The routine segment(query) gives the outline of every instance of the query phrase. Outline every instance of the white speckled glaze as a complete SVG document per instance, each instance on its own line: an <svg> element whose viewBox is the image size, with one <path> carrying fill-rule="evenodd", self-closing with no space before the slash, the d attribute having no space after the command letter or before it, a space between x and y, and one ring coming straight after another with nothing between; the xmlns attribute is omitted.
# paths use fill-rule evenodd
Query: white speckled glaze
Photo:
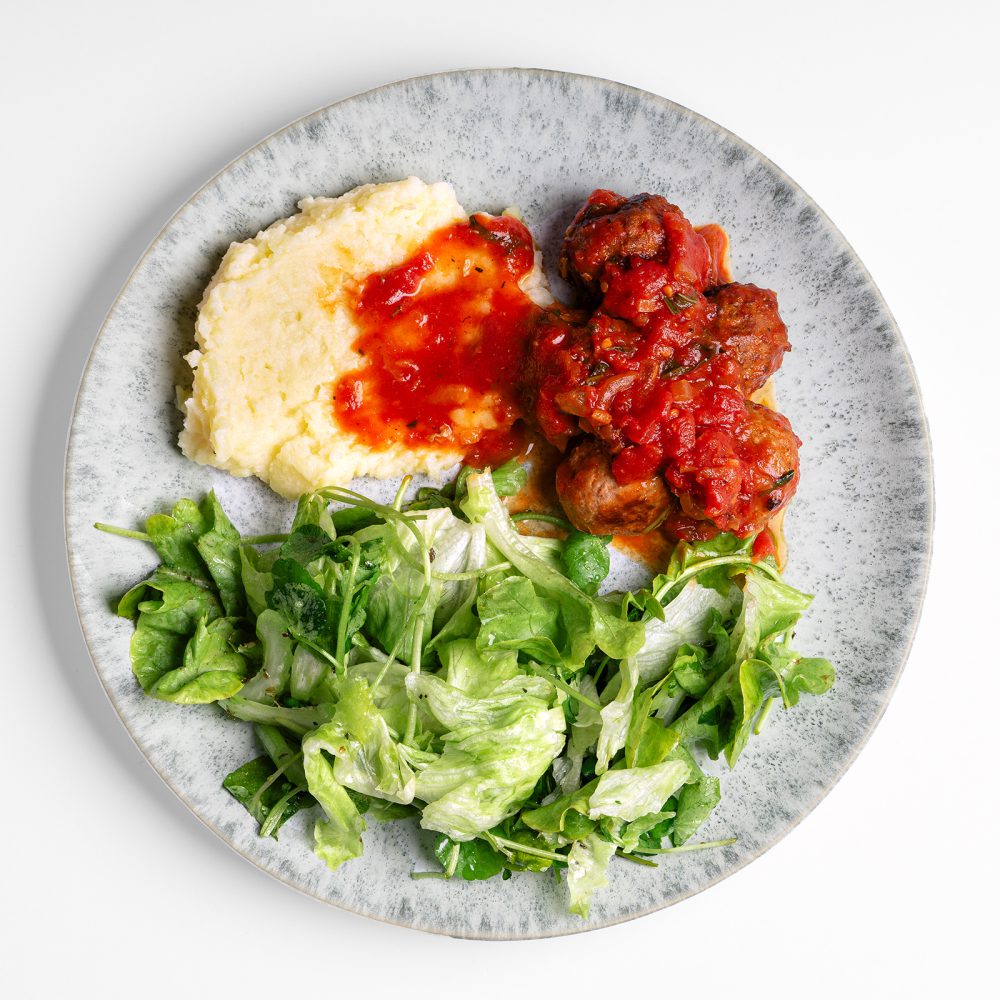
<svg viewBox="0 0 1000 1000"><path fill-rule="evenodd" d="M851 763L882 714L904 664L919 616L931 549L932 487L928 433L911 364L893 318L863 265L824 213L774 165L726 130L664 99L605 80L538 70L484 70L449 73L397 83L320 110L278 132L233 162L178 211L140 261L105 322L84 373L71 432L66 472L66 523L71 572L81 622L99 677L134 740L162 778L204 823L244 856L287 884L347 910L416 928L466 937L522 939L600 927L665 907L709 886L761 854L811 810ZM706 838L737 836L734 847L673 857L654 870L617 861L586 922L569 915L564 883L522 873L505 882L412 881L410 871L433 867L429 835L408 823L369 826L364 856L331 874L310 852L309 821L301 814L283 829L280 842L258 837L252 819L219 787L224 774L253 755L250 727L224 718L214 707L183 708L144 697L131 675L128 658L129 624L110 613L108 603L152 567L156 558L145 546L94 532L94 520L137 526L146 514L214 487L238 526L248 533L278 529L290 520L291 507L254 480L240 480L192 464L175 447L180 418L172 402L201 291L230 242L254 234L310 194L339 194L359 184L411 176L450 181L468 210L518 205L550 254L571 214L593 187L664 193L698 223L717 221L731 234L733 276L777 290L793 346L777 379L780 403L802 440L802 485L788 515L789 581L817 595L798 635L797 647L832 659L839 675L832 693L778 713L723 781L723 802L703 832ZM635 575L635 567L618 565L618 580Z"/></svg>

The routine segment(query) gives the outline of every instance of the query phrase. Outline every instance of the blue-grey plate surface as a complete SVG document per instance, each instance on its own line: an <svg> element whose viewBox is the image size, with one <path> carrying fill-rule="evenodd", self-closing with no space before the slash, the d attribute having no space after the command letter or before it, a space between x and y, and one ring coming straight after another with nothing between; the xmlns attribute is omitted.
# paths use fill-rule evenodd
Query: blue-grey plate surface
<svg viewBox="0 0 1000 1000"><path fill-rule="evenodd" d="M200 819L247 859L290 885L347 910L417 928L461 936L495 938L534 937L599 927L662 908L714 883L761 854L807 814L846 770L882 714L906 659L919 614L931 547L932 491L928 435L913 370L892 316L866 270L840 233L801 189L753 148L715 124L662 98L604 80L538 70L486 70L449 73L393 84L320 110L273 135L233 162L177 212L138 264L105 322L82 379L66 464L66 522L71 571L81 622L98 674L129 732L157 772ZM253 755L250 727L227 720L214 707L184 708L146 698L129 672L130 624L110 614L108 600L142 577L156 560L145 546L100 534L90 527L95 520L131 525L182 496L197 497L212 487L243 531L277 530L290 519L290 507L254 480L240 480L197 466L178 453L174 383L182 374L181 354L193 344L193 321L200 294L228 245L293 212L299 198L410 176L451 181L467 210L498 210L516 204L548 248L586 195L595 187L664 193L697 223L719 221L731 235L733 276L777 290L794 349L776 379L780 403L802 440L802 485L788 515L789 581L817 595L796 639L798 648L832 659L839 675L833 692L777 714L723 781L723 802L703 832L707 838L736 836L735 846L673 857L655 869L617 862L586 923L568 914L564 884L530 874L472 883L409 879L411 871L433 867L428 836L407 823L369 827L364 856L331 874L310 852L308 820L300 813L276 841L258 837L248 813L219 787L224 774ZM635 569L619 564L619 580Z"/></svg>

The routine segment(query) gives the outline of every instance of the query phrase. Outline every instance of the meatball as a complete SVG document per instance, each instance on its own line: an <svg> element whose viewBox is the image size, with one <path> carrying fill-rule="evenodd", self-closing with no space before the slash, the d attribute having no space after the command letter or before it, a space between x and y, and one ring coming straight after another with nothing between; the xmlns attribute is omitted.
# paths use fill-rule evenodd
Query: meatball
<svg viewBox="0 0 1000 1000"><path fill-rule="evenodd" d="M520 383L521 395L525 410L546 439L561 450L565 449L569 440L580 432L578 417L580 413L565 409L558 401L568 391L585 386L594 369L594 359L589 332L584 324L586 317L569 311L550 310L537 324L530 339Z"/></svg>
<svg viewBox="0 0 1000 1000"><path fill-rule="evenodd" d="M744 439L740 442L739 453L746 467L741 493L745 493L749 499L748 511L758 530L779 510L787 504L796 491L799 479L798 439L785 416L765 406L747 401L748 424ZM745 535L751 532L744 527L740 533Z"/></svg>
<svg viewBox="0 0 1000 1000"><path fill-rule="evenodd" d="M773 291L752 285L735 283L722 286L708 295L711 317L707 338L718 350L732 354L744 369L743 391L748 396L760 388L781 365L784 353L790 349L786 327L778 312L777 297Z"/></svg>
<svg viewBox="0 0 1000 1000"><path fill-rule="evenodd" d="M655 527L673 508L673 499L661 477L620 485L612 475L610 455L599 441L589 438L577 445L561 463L556 472L556 487L560 500L570 522L579 530L600 535L637 535Z"/></svg>
<svg viewBox="0 0 1000 1000"><path fill-rule="evenodd" d="M680 211L663 197L645 194L626 199L609 191L598 190L593 193L566 231L559 264L560 272L565 279L593 297L600 297L599 283L607 264L633 256L654 259L663 247L666 239L662 220L665 214Z"/></svg>
<svg viewBox="0 0 1000 1000"><path fill-rule="evenodd" d="M726 509L709 518L689 493L680 497L680 510L670 516L667 522L668 529L681 538L700 539L712 537L720 531L727 531L745 537L758 533L791 499L797 488L799 477L798 439L784 416L764 406L746 401L747 421L736 442L736 453L740 467L740 483L738 491Z"/></svg>
<svg viewBox="0 0 1000 1000"><path fill-rule="evenodd" d="M659 289L663 298L671 299L675 295L702 291L716 279L716 269L707 241L694 230L679 208L658 195L641 194L627 200L609 191L599 190L593 193L566 231L560 258L560 272L565 279L582 290L592 302L598 301L622 274L641 261L656 262Z"/></svg>

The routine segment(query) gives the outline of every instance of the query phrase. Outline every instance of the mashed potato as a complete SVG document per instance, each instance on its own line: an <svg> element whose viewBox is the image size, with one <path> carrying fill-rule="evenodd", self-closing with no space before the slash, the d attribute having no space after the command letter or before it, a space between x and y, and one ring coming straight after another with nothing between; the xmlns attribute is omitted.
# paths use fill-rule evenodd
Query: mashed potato
<svg viewBox="0 0 1000 1000"><path fill-rule="evenodd" d="M405 262L432 232L467 217L449 184L410 180L360 187L338 198L306 198L299 204L300 214L275 223L252 239L231 246L203 296L195 329L198 348L185 357L194 372L193 387L181 402L186 416L179 446L187 457L241 476L256 475L289 499L327 485L346 484L356 476L391 477L413 472L442 473L461 459L461 450L444 448L412 450L398 443L373 451L347 433L333 419L332 384L363 362L351 347L359 332L350 307L350 293L365 277ZM539 266L521 285L543 302L547 297Z"/></svg>

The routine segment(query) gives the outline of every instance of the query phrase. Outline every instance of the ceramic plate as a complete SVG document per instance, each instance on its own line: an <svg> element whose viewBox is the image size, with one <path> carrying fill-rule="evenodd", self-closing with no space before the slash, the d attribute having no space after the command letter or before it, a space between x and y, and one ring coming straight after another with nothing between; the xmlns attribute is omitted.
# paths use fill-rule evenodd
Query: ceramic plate
<svg viewBox="0 0 1000 1000"><path fill-rule="evenodd" d="M126 727L153 767L193 813L242 855L275 877L330 904L386 921L458 936L497 938L535 937L601 927L665 907L720 880L761 854L803 818L842 775L881 717L907 656L921 605L931 546L932 490L928 437L913 369L893 318L864 266L826 216L786 175L746 143L713 123L660 97L604 80L536 70L460 71L393 84L320 110L276 133L233 162L178 211L141 259L107 317L84 373L71 431L66 471L66 525L71 572L80 619L98 674ZM110 614L108 602L150 570L156 561L148 547L95 532L94 520L134 526L149 513L214 488L237 525L247 533L279 529L290 521L290 507L255 480L241 480L189 463L175 447L180 421L173 397L202 290L229 245L294 212L298 199L410 176L451 181L466 209L495 211L517 204L546 248L552 248L576 208L594 187L664 193L697 223L718 222L731 234L733 276L777 290L793 347L776 380L780 403L802 440L802 483L787 519L790 582L817 595L798 633L797 648L832 659L839 674L833 692L773 718L723 782L723 802L702 832L706 839L736 836L735 846L673 857L655 870L617 862L608 888L596 895L586 923L568 914L565 884L528 874L483 882L410 880L410 872L433 867L428 834L407 823L369 826L363 857L332 873L310 852L309 822L301 813L283 829L280 842L258 836L249 815L219 785L229 770L255 755L250 729L209 706L193 710L144 697L129 671L129 623ZM618 580L637 570L619 563Z"/></svg>

